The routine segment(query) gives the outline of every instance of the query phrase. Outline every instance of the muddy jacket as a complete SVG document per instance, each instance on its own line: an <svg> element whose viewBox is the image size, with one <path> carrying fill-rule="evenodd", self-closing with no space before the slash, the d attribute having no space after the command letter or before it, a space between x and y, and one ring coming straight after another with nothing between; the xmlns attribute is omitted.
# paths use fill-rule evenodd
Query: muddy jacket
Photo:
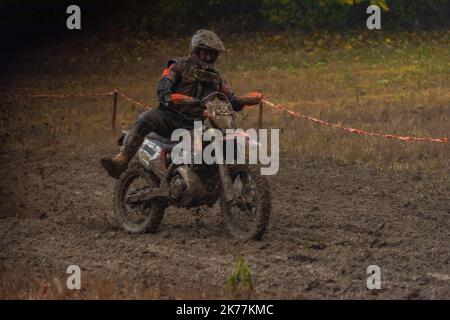
<svg viewBox="0 0 450 320"><path fill-rule="evenodd" d="M163 72L157 88L157 92L160 102L160 108L184 115L186 118L195 119L201 119L203 111L202 106L176 107L171 103L172 98L172 94L181 94L201 99L214 92L218 91L222 93L230 99L233 100L234 95L231 89L226 83L215 69L202 69L192 58L182 57L169 60L167 67Z"/></svg>

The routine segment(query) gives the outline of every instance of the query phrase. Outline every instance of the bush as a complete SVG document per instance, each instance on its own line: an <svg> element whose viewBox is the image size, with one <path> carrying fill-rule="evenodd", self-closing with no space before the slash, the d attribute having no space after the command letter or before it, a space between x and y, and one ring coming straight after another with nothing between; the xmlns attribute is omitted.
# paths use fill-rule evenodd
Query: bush
<svg viewBox="0 0 450 320"><path fill-rule="evenodd" d="M411 0L321 0L314 1L306 0L264 0L262 4L261 11L264 18L272 25L283 28L308 29L329 29L355 27L361 27L365 28L365 22L367 18L366 9L369 4L375 4L384 10L382 21L384 27L391 28L407 28L415 26L424 27L435 27L448 26L448 17L450 13L450 0L433 0L429 1Z"/></svg>
<svg viewBox="0 0 450 320"><path fill-rule="evenodd" d="M369 4L376 4L383 10L382 21L383 28L440 27L449 26L450 0L431 0L427 1L417 0L239 0L166 0L164 1L156 1L146 5L139 4L134 6L140 15L140 25L141 31L164 34L171 33L192 33L196 28L204 27L219 29L223 32L244 32L253 30L288 29L308 30L313 29L330 29L328 30L355 28L365 28L365 22L367 18L366 9Z"/></svg>

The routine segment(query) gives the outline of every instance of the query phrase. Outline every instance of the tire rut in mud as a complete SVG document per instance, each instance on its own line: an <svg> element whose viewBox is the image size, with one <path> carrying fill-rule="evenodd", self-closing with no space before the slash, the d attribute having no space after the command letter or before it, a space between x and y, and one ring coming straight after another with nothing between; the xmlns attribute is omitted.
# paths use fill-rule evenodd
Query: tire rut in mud
<svg viewBox="0 0 450 320"><path fill-rule="evenodd" d="M221 224L218 205L200 212L169 208L157 234L130 235L116 226L112 217L113 180L107 177L98 164L99 155L94 154L84 157L75 157L61 153L35 153L25 160L14 159L2 154L0 241L0 263L44 277L63 272L71 264L78 264L86 272L106 274L130 283L157 283L162 275L172 287L189 290L198 279L220 290L233 270L238 255L242 255L249 264L259 298L449 298L450 250L450 192L448 171L423 173L403 171L383 171L329 161L283 156L279 174L269 178L272 196L271 224L263 240L242 242L231 238ZM367 267L373 264L380 265L382 272L382 290L374 293L366 289Z"/></svg>

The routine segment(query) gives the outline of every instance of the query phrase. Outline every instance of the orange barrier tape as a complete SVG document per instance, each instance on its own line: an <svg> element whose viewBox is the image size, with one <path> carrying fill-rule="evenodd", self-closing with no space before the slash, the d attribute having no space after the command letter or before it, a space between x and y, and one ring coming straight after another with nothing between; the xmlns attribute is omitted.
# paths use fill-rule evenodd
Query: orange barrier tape
<svg viewBox="0 0 450 320"><path fill-rule="evenodd" d="M287 113L296 118L302 118L317 123L321 125L339 129L352 133L362 135L367 135L381 137L388 139L396 139L404 141L425 141L445 143L450 142L449 138L445 137L441 138L423 137L403 136L373 132L352 128L342 126L337 124L333 124L301 113L290 110L280 105L276 104L262 98L262 102L274 108ZM76 94L19 94L13 95L2 93L0 93L0 96L20 97L39 98L63 98L86 97L92 97L112 95L116 94L128 101L138 106L142 109L151 109L152 106L144 104L126 95L118 90L113 90L115 91L100 93Z"/></svg>
<svg viewBox="0 0 450 320"><path fill-rule="evenodd" d="M117 90L116 89L117 94L128 101L133 103L134 104L138 106L142 109L149 109L153 108L152 106L148 105L146 105L136 100L129 97L123 93Z"/></svg>
<svg viewBox="0 0 450 320"><path fill-rule="evenodd" d="M363 135L377 136L389 139L398 139L404 141L427 141L445 143L449 143L449 138L444 137L444 138L419 137L405 136L401 136L390 134L384 134L375 132L371 132L359 129L351 128L342 126L337 124L333 124L310 116L305 115L301 113L290 110L282 106L263 99L262 101L272 107L276 109L284 111L292 116L297 118L301 118L317 123L321 125L339 129L344 130L351 133Z"/></svg>
<svg viewBox="0 0 450 320"><path fill-rule="evenodd" d="M143 109L147 109L152 108L152 106L144 104L132 98L117 90L113 91L100 93L96 93L74 94L12 94L0 93L0 96L14 97L17 98L21 97L28 98L72 98L91 97L104 96L113 95L116 93L123 98L128 101L138 106Z"/></svg>

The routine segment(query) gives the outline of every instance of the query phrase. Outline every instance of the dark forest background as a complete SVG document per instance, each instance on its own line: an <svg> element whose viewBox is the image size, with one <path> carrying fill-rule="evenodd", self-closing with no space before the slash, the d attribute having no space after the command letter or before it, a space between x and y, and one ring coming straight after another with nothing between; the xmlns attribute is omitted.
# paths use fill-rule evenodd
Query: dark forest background
<svg viewBox="0 0 450 320"><path fill-rule="evenodd" d="M450 0L374 0L370 1L358 0L202 0L104 1L70 1L64 0L42 1L15 1L3 0L0 5L0 34L2 38L1 45L3 50L39 44L46 41L52 41L61 36L74 35L74 33L66 29L65 24L67 18L66 9L69 4L78 4L81 8L83 33L102 33L117 37L127 34L139 34L160 37L183 36L191 34L198 28L205 27L224 33L244 33L262 31L301 30L299 31L322 30L342 31L365 28L365 22L367 18L366 9L369 3L376 4L383 8L382 27L389 30L418 28L423 29L448 28L450 24Z"/></svg>

